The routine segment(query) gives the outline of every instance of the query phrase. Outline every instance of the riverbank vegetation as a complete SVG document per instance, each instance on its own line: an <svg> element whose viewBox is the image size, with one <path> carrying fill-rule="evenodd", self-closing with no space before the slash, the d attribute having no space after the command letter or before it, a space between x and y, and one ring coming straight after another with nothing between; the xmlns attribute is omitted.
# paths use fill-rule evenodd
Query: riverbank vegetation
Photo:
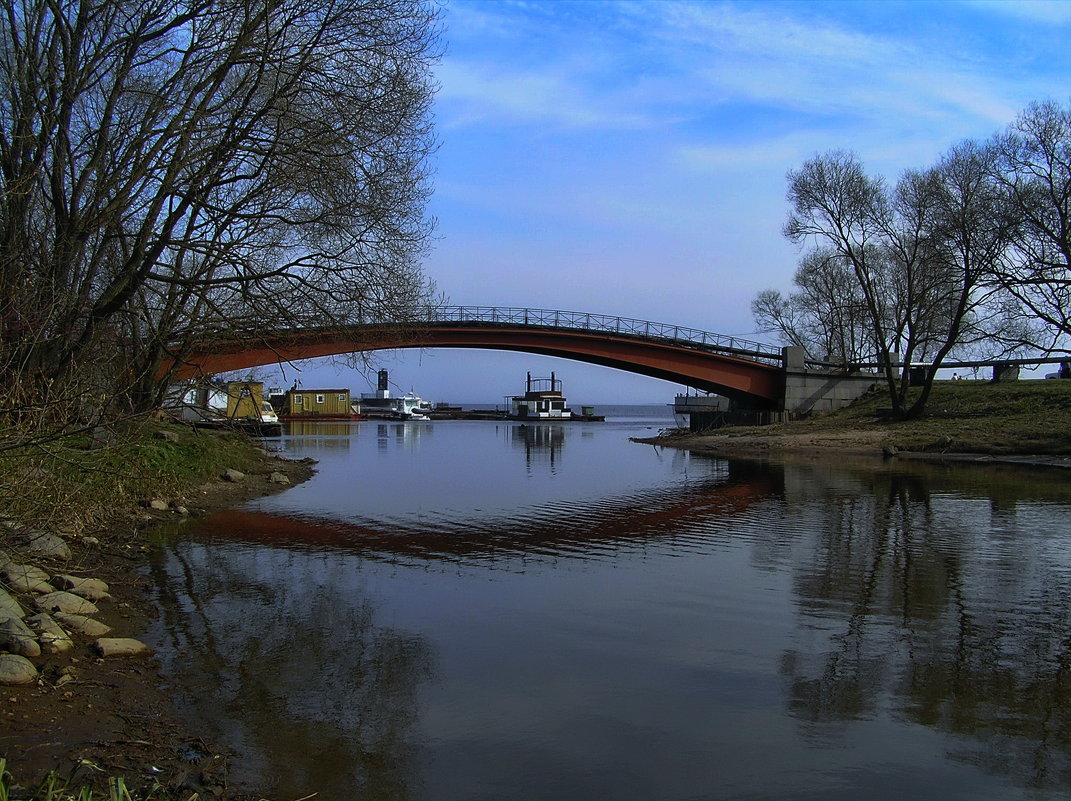
<svg viewBox="0 0 1071 801"><path fill-rule="evenodd" d="M852 152L832 151L816 156L788 174L789 215L783 234L805 250L793 280L797 290L785 296L773 289L760 292L751 305L759 329L778 335L785 344L804 347L810 358L848 365L867 364L880 370L889 404L898 418L923 414L941 363L954 358L981 360L1017 357L1071 357L1071 108L1047 101L1030 105L1007 129L984 142L965 141L955 145L931 167L905 170L893 185L867 172Z"/></svg>
<svg viewBox="0 0 1071 801"><path fill-rule="evenodd" d="M152 499L185 498L230 469L253 473L265 453L243 434L222 430L201 430L148 417L139 417L118 425L103 426L0 453L5 479L0 486L0 506L5 518L27 527L52 530L70 534L99 530L108 525L140 516ZM4 545L5 534L0 530L0 548Z"/></svg>
<svg viewBox="0 0 1071 801"><path fill-rule="evenodd" d="M959 380L934 382L925 413L906 419L896 419L884 390L876 390L843 409L777 425L724 428L701 433L677 431L661 439L681 447L695 447L743 454L779 450L835 451L873 453L973 454L995 456L1071 456L1071 380L1034 380L1003 382Z"/></svg>

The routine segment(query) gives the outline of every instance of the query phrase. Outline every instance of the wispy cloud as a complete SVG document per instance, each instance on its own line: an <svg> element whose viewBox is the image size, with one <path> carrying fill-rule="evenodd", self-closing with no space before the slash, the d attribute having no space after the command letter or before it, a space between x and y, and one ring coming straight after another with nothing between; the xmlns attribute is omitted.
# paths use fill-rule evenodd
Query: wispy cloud
<svg viewBox="0 0 1071 801"><path fill-rule="evenodd" d="M965 5L974 7L984 12L1047 24L1071 25L1071 3L1061 0L966 0Z"/></svg>
<svg viewBox="0 0 1071 801"><path fill-rule="evenodd" d="M442 86L438 102L448 105L449 113L444 122L447 129L470 125L491 123L508 125L540 123L568 127L600 127L631 128L647 126L650 122L643 115L622 107L617 107L595 94L577 71L554 66L543 70L518 70L474 62L454 62L444 64L437 74Z"/></svg>
<svg viewBox="0 0 1071 801"><path fill-rule="evenodd" d="M1023 103L1022 94L1031 92L1028 79L1010 74L1006 80L995 79L991 63L964 58L932 42L850 29L840 21L802 12L807 5L701 3L672 0L657 3L625 1L614 3L563 5L558 3L461 5L462 19L473 25L471 35L487 38L486 59L447 59L440 73L445 126L530 123L594 129L659 127L685 123L728 103L751 103L809 114L868 120L880 124L894 117L910 116L938 121L967 116L995 127L1006 122ZM541 42L540 58L522 57L531 41ZM582 15L585 28L576 25L576 15ZM520 13L531 7L539 13Z"/></svg>

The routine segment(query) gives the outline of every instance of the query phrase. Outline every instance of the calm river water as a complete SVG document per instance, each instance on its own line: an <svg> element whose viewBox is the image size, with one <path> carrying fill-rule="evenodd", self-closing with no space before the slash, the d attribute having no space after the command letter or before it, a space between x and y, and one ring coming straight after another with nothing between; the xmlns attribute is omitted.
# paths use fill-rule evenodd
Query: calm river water
<svg viewBox="0 0 1071 801"><path fill-rule="evenodd" d="M475 421L303 424L269 444L289 456L319 459L318 474L307 484L185 526L157 549L150 573L162 614L151 636L182 707L238 754L230 776L285 801L317 792L324 801L499 799L957 799L1066 798L1071 790L1071 485L1065 473L823 459L762 463L731 462L628 442L673 424L662 407L607 408L603 424L531 425Z"/></svg>

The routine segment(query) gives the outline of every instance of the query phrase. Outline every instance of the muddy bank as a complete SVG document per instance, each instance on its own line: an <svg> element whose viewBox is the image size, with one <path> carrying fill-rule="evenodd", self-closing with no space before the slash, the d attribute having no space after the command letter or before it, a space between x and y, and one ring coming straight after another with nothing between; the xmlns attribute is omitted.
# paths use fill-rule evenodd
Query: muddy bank
<svg viewBox="0 0 1071 801"><path fill-rule="evenodd" d="M1036 467L1071 468L1071 456L1055 454L992 454L955 451L956 440L937 438L922 450L902 450L890 445L891 433L883 429L861 430L834 430L756 433L752 428L746 431L705 434L672 432L668 435L632 440L636 442L679 449L726 458L749 459L786 456L807 456L817 459L850 456L863 458L1017 465Z"/></svg>
<svg viewBox="0 0 1071 801"><path fill-rule="evenodd" d="M131 788L149 788L155 781L186 798L194 791L208 797L241 799L227 789L227 759L192 726L182 723L171 707L169 691L152 657L101 657L92 647L93 638L75 636L75 648L62 654L45 654L32 660L40 672L36 682L0 688L0 756L6 758L13 786L34 787L53 769L63 778L74 776L74 786L105 781L107 776L123 776ZM278 492L308 479L314 471L311 462L285 460L265 453L235 481L221 476L179 497L167 498L168 509L141 509L129 523L104 532L87 530L67 540L73 555L65 562L41 562L45 571L95 577L107 581L112 600L101 602L95 618L113 629L109 636L140 637L157 612L147 597L147 583L140 573L148 551L147 536L155 526L174 523L186 515L197 518L252 498ZM25 607L32 596L18 596Z"/></svg>

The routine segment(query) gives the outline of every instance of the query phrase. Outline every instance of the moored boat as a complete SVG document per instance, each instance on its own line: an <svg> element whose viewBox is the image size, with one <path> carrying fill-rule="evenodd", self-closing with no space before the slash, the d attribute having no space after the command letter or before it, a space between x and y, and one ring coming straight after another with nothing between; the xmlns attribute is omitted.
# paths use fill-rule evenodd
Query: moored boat
<svg viewBox="0 0 1071 801"><path fill-rule="evenodd" d="M521 421L551 421L555 422L574 421L601 421L606 418L594 414L594 407L584 405L580 414L572 410L562 392L562 383L552 371L550 378L533 378L530 371L527 375L525 394L508 398L509 411L505 414L507 419Z"/></svg>

